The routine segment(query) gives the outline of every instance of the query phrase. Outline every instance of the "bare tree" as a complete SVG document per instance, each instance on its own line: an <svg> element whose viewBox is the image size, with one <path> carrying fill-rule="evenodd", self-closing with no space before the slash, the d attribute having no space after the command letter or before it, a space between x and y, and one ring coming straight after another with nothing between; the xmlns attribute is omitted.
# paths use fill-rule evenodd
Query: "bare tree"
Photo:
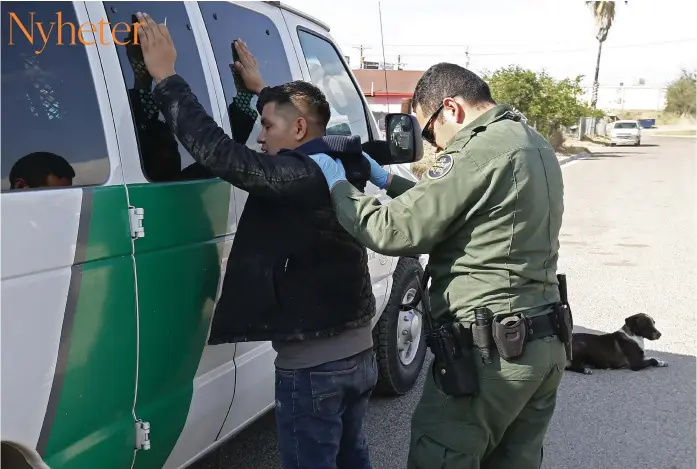
<svg viewBox="0 0 697 469"><path fill-rule="evenodd" d="M596 37L599 42L592 94L591 103L591 108L596 108L598 96L599 78L599 69L603 43L606 39L615 17L615 1L585 1L586 5L592 10L597 28L597 32ZM624 3L627 4L626 0Z"/></svg>

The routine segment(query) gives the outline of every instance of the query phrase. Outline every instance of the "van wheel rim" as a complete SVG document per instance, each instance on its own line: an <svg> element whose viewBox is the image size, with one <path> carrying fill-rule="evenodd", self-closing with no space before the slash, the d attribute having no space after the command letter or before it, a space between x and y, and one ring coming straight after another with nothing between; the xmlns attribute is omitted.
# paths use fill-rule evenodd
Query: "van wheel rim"
<svg viewBox="0 0 697 469"><path fill-rule="evenodd" d="M398 318L397 333L397 349L400 362L405 366L410 365L414 360L421 340L422 332L422 317L419 311L413 309L406 311L401 311ZM403 305L413 300L417 293L416 288L411 288L406 291L402 301ZM419 310L423 307L420 302L417 306Z"/></svg>

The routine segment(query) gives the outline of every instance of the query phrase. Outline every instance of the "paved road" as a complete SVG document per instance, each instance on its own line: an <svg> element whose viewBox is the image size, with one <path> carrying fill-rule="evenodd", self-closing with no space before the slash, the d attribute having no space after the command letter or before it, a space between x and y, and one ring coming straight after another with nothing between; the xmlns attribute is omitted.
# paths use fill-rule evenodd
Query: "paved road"
<svg viewBox="0 0 697 469"><path fill-rule="evenodd" d="M690 469L695 468L695 305L697 298L695 292L695 213L696 139L648 137L643 147L607 148L607 152L579 159L565 165L566 207L562 237L561 268L568 276L575 321L579 329L608 332L618 329L626 317L637 312L646 312L654 317L664 337L648 345L651 354L669 362L669 367L642 371L596 372L590 377L567 372L559 394L557 411L547 438L543 469L613 469L617 468ZM409 394L399 399L373 399L367 426L374 469L404 469L409 435L409 416L420 395L420 385ZM274 432L273 416L269 415L193 467L197 469L280 469Z"/></svg>

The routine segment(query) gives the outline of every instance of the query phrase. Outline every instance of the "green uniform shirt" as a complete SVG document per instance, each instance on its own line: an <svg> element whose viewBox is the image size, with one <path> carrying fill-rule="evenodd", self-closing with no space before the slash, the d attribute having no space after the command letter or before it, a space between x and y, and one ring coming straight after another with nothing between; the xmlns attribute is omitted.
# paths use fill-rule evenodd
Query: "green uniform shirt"
<svg viewBox="0 0 697 469"><path fill-rule="evenodd" d="M368 248L387 255L430 254L429 269L432 278L430 291L433 316L438 320L474 320L472 310L479 306L487 306L496 314L516 312L560 301L556 276L559 244L558 238L563 214L563 184L560 164L550 144L532 128L506 116L515 116L507 105L498 105L485 113L460 131L433 165L416 184L394 175L387 192L394 200L384 206L375 198L363 195L347 182L342 181L334 186L331 193L336 213L342 226Z"/></svg>

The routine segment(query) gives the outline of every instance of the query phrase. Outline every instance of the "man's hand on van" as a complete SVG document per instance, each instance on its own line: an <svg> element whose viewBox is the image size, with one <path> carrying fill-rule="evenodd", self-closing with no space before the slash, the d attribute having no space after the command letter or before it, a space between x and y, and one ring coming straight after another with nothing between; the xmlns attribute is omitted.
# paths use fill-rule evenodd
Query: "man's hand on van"
<svg viewBox="0 0 697 469"><path fill-rule="evenodd" d="M246 88L257 96L266 85L260 73L257 60L249 50L247 46L241 39L233 40L232 46L233 48L233 61L237 55L237 60L232 63L231 67L240 74Z"/></svg>
<svg viewBox="0 0 697 469"><path fill-rule="evenodd" d="M166 78L175 74L174 65L176 58L176 50L166 25L162 24L156 24L154 20L146 13L139 13L136 14L140 23L139 39L145 64L149 73L155 80L158 83Z"/></svg>

